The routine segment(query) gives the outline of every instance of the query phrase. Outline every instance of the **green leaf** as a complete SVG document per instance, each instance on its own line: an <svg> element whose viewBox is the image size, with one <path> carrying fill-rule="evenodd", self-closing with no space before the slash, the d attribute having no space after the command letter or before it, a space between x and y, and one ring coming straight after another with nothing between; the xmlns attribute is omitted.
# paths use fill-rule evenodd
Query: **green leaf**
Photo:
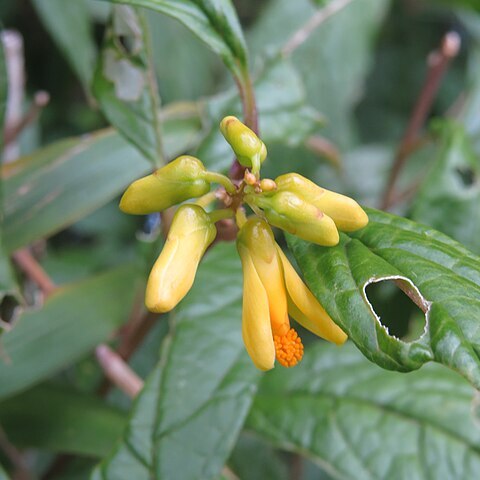
<svg viewBox="0 0 480 480"><path fill-rule="evenodd" d="M164 104L168 104L174 101L194 100L211 93L217 88L219 74L224 69L221 61L207 46L176 20L163 14L153 11L148 11L148 17L153 45L159 48L153 48L153 55L160 93ZM191 72L195 72L195 82L191 76ZM170 53L174 51L174 56Z"/></svg>
<svg viewBox="0 0 480 480"><path fill-rule="evenodd" d="M363 0L351 2L315 29L302 45L292 53L291 58L305 85L307 103L327 116L328 122L324 135L345 147L349 146L354 142L356 134L352 115L371 63L375 36L379 29L390 2L373 0ZM277 51L283 48L289 38L312 18L318 11L311 0L272 0L266 6L248 37L251 52Z"/></svg>
<svg viewBox="0 0 480 480"><path fill-rule="evenodd" d="M39 382L73 363L84 356L98 344L107 339L111 333L126 321L138 287L139 275L137 268L127 265L81 282L60 288L48 298L41 309L26 311L21 314L14 329L2 336L2 357L0 361L0 398L10 396Z"/></svg>
<svg viewBox="0 0 480 480"><path fill-rule="evenodd" d="M0 129L3 133L4 130L5 117L7 104L8 92L8 83L6 65L5 53L3 43L3 41L0 41ZM3 134L0 137L0 152L3 152L3 144L4 138ZM2 33L2 29L0 29L0 36ZM1 195L1 188L0 193Z"/></svg>
<svg viewBox="0 0 480 480"><path fill-rule="evenodd" d="M480 164L472 148L470 141L462 127L456 124L450 124L443 127L441 145L436 162L431 171L423 181L421 188L415 200L412 213L412 219L424 223L449 235L461 242L476 253L480 253Z"/></svg>
<svg viewBox="0 0 480 480"><path fill-rule="evenodd" d="M442 480L476 478L480 467L480 435L472 409L473 390L459 377L445 369L431 365L423 371L407 374L387 372L368 362L350 345L339 348L323 344L307 349L301 364L291 370L276 369L265 376L246 425L277 446L310 457L335 478L351 480L390 479Z"/></svg>
<svg viewBox="0 0 480 480"><path fill-rule="evenodd" d="M234 244L218 244L210 251L199 269L194 287L173 316L173 333L162 343L162 358L148 380L134 407L124 438L110 457L100 465L93 475L93 479L163 479L210 479L219 474L232 448L250 406L259 375L245 352L241 337L241 269Z"/></svg>
<svg viewBox="0 0 480 480"><path fill-rule="evenodd" d="M20 292L12 271L9 258L4 254L1 239L1 230L0 233L0 337L4 331L8 331L12 326L19 312L19 305L21 302L21 297Z"/></svg>
<svg viewBox="0 0 480 480"><path fill-rule="evenodd" d="M123 191L130 182L150 171L152 166L140 153L121 137L110 129L77 138L62 140L3 167L5 202L4 238L6 251L10 252L28 244L37 239L53 234L77 221L110 201ZM200 127L197 111L194 115L189 109L182 119L183 109L170 108L164 114L166 119L163 123L166 153L170 158L182 152L197 140Z"/></svg>
<svg viewBox="0 0 480 480"><path fill-rule="evenodd" d="M115 6L106 32L93 83L93 91L103 111L111 123L157 167L164 163L159 120L159 101L152 61L148 25L143 15L132 7L124 6Z"/></svg>
<svg viewBox="0 0 480 480"><path fill-rule="evenodd" d="M276 143L292 146L298 145L304 141L308 135L323 124L323 117L310 107L306 105L304 89L300 77L289 61L276 58L266 62L255 81L255 85L261 137L268 147ZM236 115L242 117L241 104L236 89L215 97L206 104L207 115L211 120L211 131L199 148L197 154L210 169L226 169L231 164L233 156L231 149L221 134L218 127L222 118L227 115Z"/></svg>
<svg viewBox="0 0 480 480"><path fill-rule="evenodd" d="M170 16L178 20L196 35L221 57L224 62L234 75L241 76L241 72L247 67L247 53L242 31L235 11L230 0L108 0L114 3L125 3L131 5L149 8Z"/></svg>
<svg viewBox="0 0 480 480"><path fill-rule="evenodd" d="M96 54L96 49L87 8L84 0L69 1L59 0L31 0L34 6L41 19L57 44L65 56L87 91L91 82Z"/></svg>
<svg viewBox="0 0 480 480"><path fill-rule="evenodd" d="M95 457L106 455L120 436L125 423L124 413L107 405L97 397L92 396L57 385L43 384L0 403L0 422L10 441L17 446L23 448L36 448Z"/></svg>
<svg viewBox="0 0 480 480"><path fill-rule="evenodd" d="M288 472L286 462L284 462L279 452L272 448L271 444L256 436L247 433L240 436L229 460L229 466L237 477L241 479L256 480L263 480L267 479L284 480L288 479Z"/></svg>
<svg viewBox="0 0 480 480"><path fill-rule="evenodd" d="M480 259L461 245L443 234L403 218L368 209L369 225L349 236L342 234L340 244L335 247L321 247L288 236L289 244L309 286L335 322L344 329L366 357L384 368L402 371L408 371L420 368L425 362L436 361L454 369L470 381L475 387L480 388L480 331L477 326L480 315ZM380 322L366 296L365 289L368 284L394 279L427 312L425 331L419 339L407 343L390 335Z"/></svg>

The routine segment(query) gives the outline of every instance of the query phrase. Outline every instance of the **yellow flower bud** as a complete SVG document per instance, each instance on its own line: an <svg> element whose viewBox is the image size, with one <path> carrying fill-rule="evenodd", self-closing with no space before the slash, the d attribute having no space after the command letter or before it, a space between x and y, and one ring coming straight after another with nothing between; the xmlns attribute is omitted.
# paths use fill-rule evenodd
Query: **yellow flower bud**
<svg viewBox="0 0 480 480"><path fill-rule="evenodd" d="M281 262L277 252L272 231L266 221L257 217L252 217L244 224L239 233L237 241L237 247L241 258L244 277L244 291L242 323L243 336L246 348L255 365L262 370L273 368L275 356L280 363L285 366L294 366L303 356L303 346L295 331L290 328L287 306L287 298Z"/></svg>
<svg viewBox="0 0 480 480"><path fill-rule="evenodd" d="M320 187L308 179L296 173L289 173L280 176L275 180L278 190L292 192L302 197L308 202L314 205L320 210L333 219L338 229L342 231L349 232L362 228L368 224L368 216L356 201L346 196L325 189Z"/></svg>
<svg viewBox="0 0 480 480"><path fill-rule="evenodd" d="M303 239L319 245L328 246L333 246L339 243L339 235L337 229L333 220L314 205L307 202L299 195L290 191L280 191L278 190L271 195L265 196L255 196L250 200L264 210L265 215L269 223Z"/></svg>
<svg viewBox="0 0 480 480"><path fill-rule="evenodd" d="M145 302L148 309L153 312L163 313L171 310L179 303L188 292L193 284L198 265L207 248L213 241L216 235L216 228L209 216L200 206L192 204L186 204L179 207L172 222L164 248L153 267L147 283Z"/></svg>
<svg viewBox="0 0 480 480"><path fill-rule="evenodd" d="M199 159L187 155L181 156L155 172L134 182L127 189L120 200L120 209L126 213L133 214L147 214L160 211L192 198L202 196L210 191L210 183L203 176L205 172L205 167Z"/></svg>
<svg viewBox="0 0 480 480"><path fill-rule="evenodd" d="M282 264L288 296L288 312L293 318L305 328L318 336L338 345L342 344L346 341L348 337L338 325L336 325L318 301L299 276L279 246L275 245Z"/></svg>
<svg viewBox="0 0 480 480"><path fill-rule="evenodd" d="M227 116L220 122L220 129L223 135L234 151L240 164L248 168L252 168L253 173L257 174L260 168L261 163L265 160L267 153L267 149L263 142L259 139L255 133L234 116Z"/></svg>

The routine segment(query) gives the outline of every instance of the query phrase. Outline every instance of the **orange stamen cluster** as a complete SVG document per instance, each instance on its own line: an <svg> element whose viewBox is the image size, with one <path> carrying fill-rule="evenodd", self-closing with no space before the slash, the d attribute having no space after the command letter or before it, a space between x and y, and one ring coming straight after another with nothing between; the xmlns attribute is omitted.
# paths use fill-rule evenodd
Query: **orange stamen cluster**
<svg viewBox="0 0 480 480"><path fill-rule="evenodd" d="M285 335L274 335L274 342L277 361L284 367L292 367L299 363L303 356L304 348L301 339L293 328L290 328Z"/></svg>

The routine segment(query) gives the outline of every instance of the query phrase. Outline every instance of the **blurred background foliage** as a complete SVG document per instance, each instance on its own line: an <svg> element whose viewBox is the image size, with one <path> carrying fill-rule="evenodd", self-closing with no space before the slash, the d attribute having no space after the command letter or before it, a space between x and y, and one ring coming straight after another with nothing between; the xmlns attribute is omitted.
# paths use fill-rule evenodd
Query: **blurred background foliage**
<svg viewBox="0 0 480 480"><path fill-rule="evenodd" d="M0 424L11 443L21 450L33 478L86 479L94 465L107 455L122 433L130 400L113 388L103 402L93 395L103 378L91 349L109 338L116 347L122 340L113 334L126 320L132 308L140 309L144 277L162 244L158 220L126 216L116 208L120 192L130 181L153 168L138 151L106 128L110 125L108 91L97 88L95 101L91 87L112 5L98 0L3 0L0 4L2 28L18 30L23 35L26 73L26 111L38 90L47 90L51 102L19 137L21 156L30 155L41 147L63 140L38 154L37 166L62 157L54 177L21 173L5 190L5 249L9 253L34 242L34 253L57 285L76 284L76 290L67 287L41 310L45 323L33 334L22 312L22 322L4 338L6 354L15 360L15 369L0 371ZM258 100L261 132L270 152L264 173L271 177L294 169L328 188L349 194L366 206L379 208L393 159L426 77L427 58L451 29L459 34L462 48L445 73L417 147L399 177L398 190L406 193L391 210L431 226L465 244L473 253L480 254L480 9L477 1L357 0L324 23L284 62L276 57L290 36L329 0L236 0L234 4L245 33ZM262 479L396 478L474 478L480 461L480 434L469 421L471 390L463 380L438 367L403 377L369 364L348 346L345 355L315 346L295 377L277 370L259 385L259 394L253 399L258 378L240 354L243 347L233 332L241 317L239 309L208 295L205 286L215 285L215 260L238 284L240 267L232 260L233 245L220 245L207 260L198 288L170 321L177 328L173 337L167 321L156 323L129 360L132 367L144 379L158 362L160 342L169 336L160 356L166 366L151 382L163 385L165 419L182 409L181 394L213 399L197 424L184 431L174 422L156 428L159 437L178 427L180 438L201 437L203 429L218 421L232 436L214 438L220 454L199 478L217 477L227 459L221 478ZM162 108L163 148L168 159L187 150L197 154L211 168L227 169L232 159L215 126L225 113L241 112L231 77L219 58L179 22L150 10L145 16L151 35L151 52ZM385 282L367 287L370 301L391 333L406 340L418 338L426 322L420 311L392 284ZM27 206L42 201L25 193L10 196L25 182L44 183L47 192L62 178L68 187L57 206L27 215ZM209 362L201 354L179 355L211 335L234 346L215 355L205 347L210 362L226 365L221 385L208 385ZM114 455L128 457L121 444L99 478L143 478L134 468L121 477ZM139 442L148 421L137 417L139 409L149 413L149 405L137 409L124 444ZM240 412L236 424L226 422L229 415L212 407L224 396L230 398L228 409ZM38 290L18 273L30 304L38 302ZM158 447L163 459L175 457L175 439ZM171 474L176 462L165 460L162 478L195 478ZM0 461L11 472L21 469L3 449ZM420 461L411 445L418 443L431 449ZM195 381L184 372L190 369L205 369ZM233 288L222 293L234 303L240 298ZM197 407L185 406L185 419L198 414ZM116 125L120 131L135 133L129 123ZM185 389L172 379L177 375L192 386ZM63 311L77 311L73 319L65 320ZM418 397L402 398L405 391L420 392ZM90 198L83 205L77 201L87 190ZM358 428L346 432L347 419ZM349 371L366 379L361 385ZM53 348L55 352L47 362L44 355ZM70 189L69 174L78 180ZM366 401L368 393L376 395L375 401ZM248 421L235 444L245 417ZM442 417L432 405L446 410ZM379 424L383 435L372 433ZM432 407L431 419L424 415Z"/></svg>

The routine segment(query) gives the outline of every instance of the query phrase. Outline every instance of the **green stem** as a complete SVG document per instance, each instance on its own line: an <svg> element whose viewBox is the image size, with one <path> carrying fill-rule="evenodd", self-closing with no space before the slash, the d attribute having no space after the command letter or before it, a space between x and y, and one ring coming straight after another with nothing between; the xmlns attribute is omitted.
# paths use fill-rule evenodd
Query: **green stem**
<svg viewBox="0 0 480 480"><path fill-rule="evenodd" d="M228 177L220 173L208 171L204 173L204 179L210 182L215 183L222 185L229 194L234 194L236 191L235 185L232 182Z"/></svg>
<svg viewBox="0 0 480 480"><path fill-rule="evenodd" d="M207 207L211 203L216 200L216 193L214 192L209 192L196 200L195 203L203 208Z"/></svg>
<svg viewBox="0 0 480 480"><path fill-rule="evenodd" d="M240 208L238 208L235 214L235 218L237 226L240 228L246 223L247 219L245 211L241 206Z"/></svg>
<svg viewBox="0 0 480 480"><path fill-rule="evenodd" d="M218 210L214 210L208 214L211 220L215 223L219 221L224 219L233 218L234 214L234 212L230 209L222 209Z"/></svg>

